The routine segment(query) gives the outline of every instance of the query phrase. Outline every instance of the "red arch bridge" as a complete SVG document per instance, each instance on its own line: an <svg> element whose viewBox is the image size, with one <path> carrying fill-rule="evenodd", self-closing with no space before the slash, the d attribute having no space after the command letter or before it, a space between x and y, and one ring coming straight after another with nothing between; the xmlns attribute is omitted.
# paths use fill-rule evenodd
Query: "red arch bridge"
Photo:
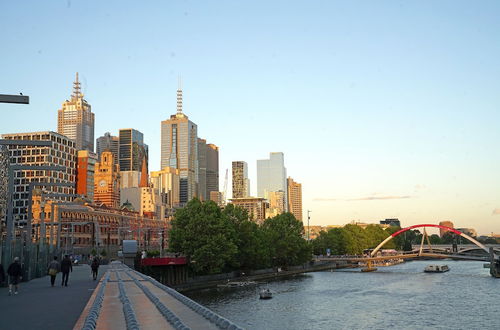
<svg viewBox="0 0 500 330"><path fill-rule="evenodd" d="M500 278L500 251L496 250L492 247L489 248L468 235L453 228L440 225L430 224L418 224L401 229L388 237L383 241L366 257L321 257L320 260L336 262L343 262L347 261L365 264L367 266L361 270L367 272L378 270L374 266L377 262L398 259L412 259L427 258L463 260L472 260L489 262L490 273L493 277ZM469 241L478 247L475 249L469 249L453 252L445 251L442 249L433 248L425 229L429 227L445 229ZM424 232L419 249L410 252L393 255L380 255L379 250L395 237L400 235L407 231L417 228L424 228ZM425 239L427 243L424 248Z"/></svg>

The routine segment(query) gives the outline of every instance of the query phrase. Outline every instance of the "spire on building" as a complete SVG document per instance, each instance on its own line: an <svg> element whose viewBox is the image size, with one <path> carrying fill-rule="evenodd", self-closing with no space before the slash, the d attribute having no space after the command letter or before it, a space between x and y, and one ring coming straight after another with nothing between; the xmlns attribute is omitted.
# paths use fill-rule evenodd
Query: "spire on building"
<svg viewBox="0 0 500 330"><path fill-rule="evenodd" d="M78 72L76 72L76 78L74 83L73 84L73 92L72 96L73 98L77 98L81 97L81 83L79 81L78 76Z"/></svg>
<svg viewBox="0 0 500 330"><path fill-rule="evenodd" d="M141 175L139 187L147 187L149 186L148 181L148 172L146 160L145 154L142 158Z"/></svg>
<svg viewBox="0 0 500 330"><path fill-rule="evenodd" d="M182 83L181 78L179 75L178 81L177 98L177 114L182 114Z"/></svg>

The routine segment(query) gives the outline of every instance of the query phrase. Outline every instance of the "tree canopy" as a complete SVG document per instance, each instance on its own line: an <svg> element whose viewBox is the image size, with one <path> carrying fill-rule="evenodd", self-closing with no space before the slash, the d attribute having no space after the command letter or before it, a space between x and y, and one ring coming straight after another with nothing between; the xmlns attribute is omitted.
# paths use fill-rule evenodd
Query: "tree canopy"
<svg viewBox="0 0 500 330"><path fill-rule="evenodd" d="M234 270L245 270L265 268L273 266L287 266L303 264L311 259L311 247L303 237L304 229L301 221L296 220L292 213L285 213L265 220L261 226L250 220L246 211L231 204L227 205L223 210L215 203L211 201L202 202L197 199L193 199L183 208L176 211L173 221L169 239L169 249L174 252L181 252L189 257L192 270L198 274L212 274Z"/></svg>

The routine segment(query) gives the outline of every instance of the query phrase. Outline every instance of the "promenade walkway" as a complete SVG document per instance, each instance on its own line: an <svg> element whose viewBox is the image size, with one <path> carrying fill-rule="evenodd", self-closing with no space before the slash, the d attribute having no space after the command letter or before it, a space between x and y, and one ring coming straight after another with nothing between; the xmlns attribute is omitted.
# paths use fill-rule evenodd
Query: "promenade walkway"
<svg viewBox="0 0 500 330"><path fill-rule="evenodd" d="M113 262L108 271L102 278L98 286L92 295L74 329L104 329L108 330L117 329L240 329L237 325L205 308L174 290L150 278L123 265L119 262Z"/></svg>
<svg viewBox="0 0 500 330"><path fill-rule="evenodd" d="M61 273L57 277L55 287L50 287L50 277L48 276L21 283L18 295L8 296L8 288L0 288L0 329L7 329L11 330L22 329L26 330L35 329L72 329L82 312L97 285L100 281L93 281L90 276L91 272L89 265L80 265L74 267L69 279L68 287L61 287ZM100 266L99 271L100 278L106 271L108 266Z"/></svg>

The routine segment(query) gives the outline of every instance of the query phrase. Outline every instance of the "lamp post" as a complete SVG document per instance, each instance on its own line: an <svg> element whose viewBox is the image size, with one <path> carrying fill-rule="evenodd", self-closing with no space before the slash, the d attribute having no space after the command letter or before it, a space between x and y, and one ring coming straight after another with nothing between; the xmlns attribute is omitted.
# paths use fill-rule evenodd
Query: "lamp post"
<svg viewBox="0 0 500 330"><path fill-rule="evenodd" d="M310 213L313 211L307 210L307 215L308 225L307 240L309 243L310 239Z"/></svg>

